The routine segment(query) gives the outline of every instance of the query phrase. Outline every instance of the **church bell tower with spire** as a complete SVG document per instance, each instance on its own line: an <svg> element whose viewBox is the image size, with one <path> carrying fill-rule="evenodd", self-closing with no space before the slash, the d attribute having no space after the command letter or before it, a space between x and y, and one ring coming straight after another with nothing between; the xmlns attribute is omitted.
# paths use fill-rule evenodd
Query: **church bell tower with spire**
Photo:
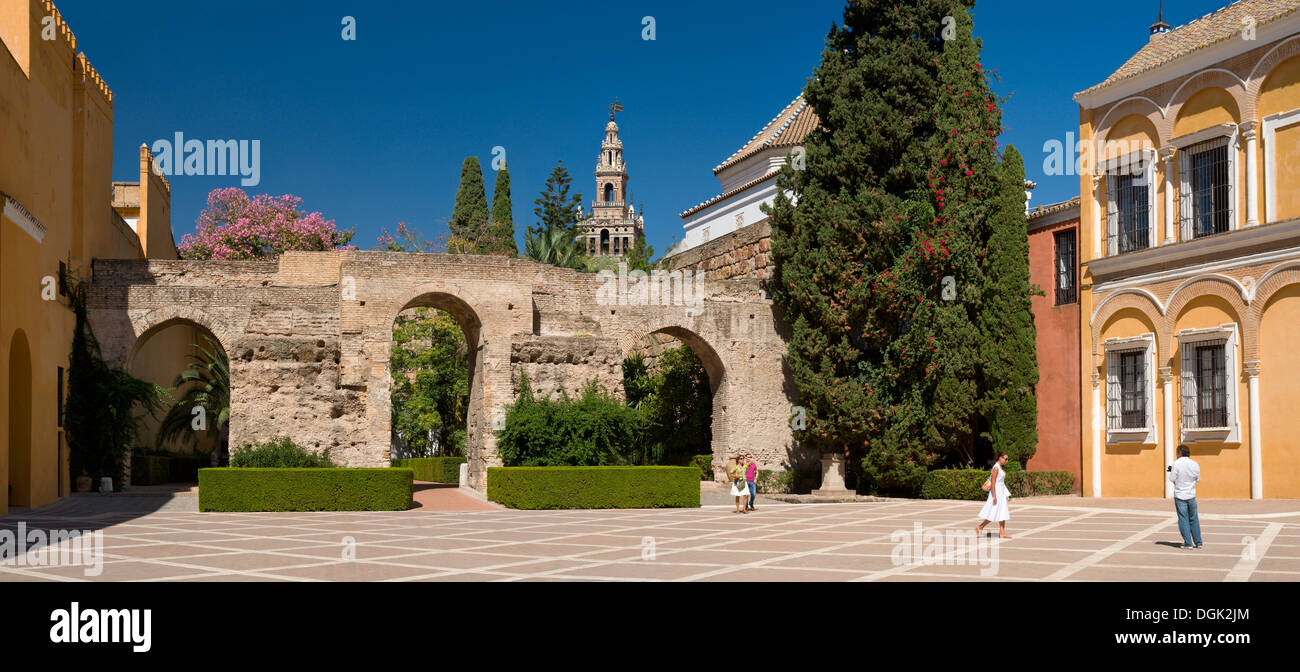
<svg viewBox="0 0 1300 672"><path fill-rule="evenodd" d="M620 257L626 256L639 240L644 239L644 221L635 212L629 200L627 188L629 177L623 154L623 148L615 117L624 107L616 101L609 106L610 113L595 171L597 192L588 217L579 217L579 243L588 255Z"/></svg>

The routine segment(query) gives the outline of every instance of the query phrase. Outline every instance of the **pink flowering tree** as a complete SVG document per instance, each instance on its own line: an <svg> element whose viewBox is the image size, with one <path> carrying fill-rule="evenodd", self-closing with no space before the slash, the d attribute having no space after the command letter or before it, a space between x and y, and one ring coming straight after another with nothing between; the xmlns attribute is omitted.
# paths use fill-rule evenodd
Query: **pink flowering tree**
<svg viewBox="0 0 1300 672"><path fill-rule="evenodd" d="M307 213L299 209L303 199L289 194L279 196L261 195L251 198L239 187L213 190L209 195L206 209L198 217L195 234L186 234L178 247L181 258L195 260L236 260L273 259L288 251L325 251L339 249L355 249L348 245L354 234L352 230L337 230L333 220L325 220L320 212Z"/></svg>

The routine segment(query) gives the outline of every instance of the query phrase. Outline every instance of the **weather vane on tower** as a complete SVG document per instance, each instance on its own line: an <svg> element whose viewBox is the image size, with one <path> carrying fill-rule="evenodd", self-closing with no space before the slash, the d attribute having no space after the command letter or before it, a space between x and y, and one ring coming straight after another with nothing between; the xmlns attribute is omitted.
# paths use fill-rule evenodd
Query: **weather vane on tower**
<svg viewBox="0 0 1300 672"><path fill-rule="evenodd" d="M609 105L610 113L610 121L614 121L616 113L623 111L624 107L617 99Z"/></svg>

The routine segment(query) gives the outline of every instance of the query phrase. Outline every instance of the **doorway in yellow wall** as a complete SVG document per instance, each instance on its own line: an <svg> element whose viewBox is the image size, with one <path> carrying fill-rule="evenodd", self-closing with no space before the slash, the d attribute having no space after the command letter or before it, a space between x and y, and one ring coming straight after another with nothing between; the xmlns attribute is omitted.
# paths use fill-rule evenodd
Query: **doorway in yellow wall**
<svg viewBox="0 0 1300 672"><path fill-rule="evenodd" d="M31 429L32 407L32 372L29 343L25 334L21 329L16 331L11 341L9 361L9 424L8 429L9 465L8 506L29 506L31 498Z"/></svg>

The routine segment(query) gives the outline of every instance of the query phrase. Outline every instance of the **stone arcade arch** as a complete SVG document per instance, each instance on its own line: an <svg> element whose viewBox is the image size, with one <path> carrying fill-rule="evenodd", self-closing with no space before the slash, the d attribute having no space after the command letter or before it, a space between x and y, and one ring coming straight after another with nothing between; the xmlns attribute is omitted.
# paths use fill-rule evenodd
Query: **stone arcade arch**
<svg viewBox="0 0 1300 672"><path fill-rule="evenodd" d="M394 318L407 307L432 306L453 314L472 343L473 369L468 417L468 486L483 491L487 467L500 465L490 419L513 400L521 372L553 388L576 389L591 378L614 390L621 384L621 360L634 340L650 333L667 333L689 343L706 363L715 392L713 452L721 456L739 447L732 428L744 427L743 444L765 468L786 468L798 457L788 422L792 405L783 366L785 348L770 301L756 280L695 280L698 299L683 305L672 296L646 299L628 291L625 282L518 259L463 255L341 251L285 254L276 262L218 262L151 260L95 260L88 299L88 316L107 358L125 364L138 342L152 327L183 317L209 329L221 342L231 359L232 396L230 446L286 434L311 449L331 448L331 456L346 466L388 466L391 441L390 359Z"/></svg>

